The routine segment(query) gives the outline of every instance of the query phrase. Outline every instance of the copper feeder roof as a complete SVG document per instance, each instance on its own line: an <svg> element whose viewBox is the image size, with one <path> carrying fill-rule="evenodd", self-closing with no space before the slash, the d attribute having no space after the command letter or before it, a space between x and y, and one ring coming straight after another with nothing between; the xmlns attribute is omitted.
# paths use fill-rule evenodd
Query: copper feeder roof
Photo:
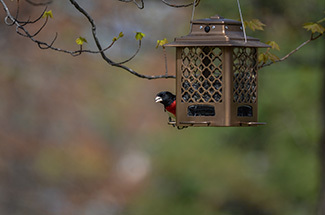
<svg viewBox="0 0 325 215"><path fill-rule="evenodd" d="M242 23L239 21L224 18L218 15L216 15L209 18L203 19L194 20L191 22L192 24L191 32L187 36L183 36L175 39L175 41L167 44L165 46L175 47L194 46L214 46L223 47L227 46L244 47L250 47L265 48L270 46L263 43L259 41L259 39L247 36L247 41L246 43L242 27Z"/></svg>

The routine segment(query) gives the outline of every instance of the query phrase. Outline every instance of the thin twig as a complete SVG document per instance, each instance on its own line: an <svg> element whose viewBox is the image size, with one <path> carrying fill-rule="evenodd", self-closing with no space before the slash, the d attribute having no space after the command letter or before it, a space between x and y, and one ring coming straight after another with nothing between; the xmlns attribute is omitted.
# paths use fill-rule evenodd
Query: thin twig
<svg viewBox="0 0 325 215"><path fill-rule="evenodd" d="M45 2L37 3L30 0L25 0L25 1L34 6L41 6L48 5L52 3L52 0L49 0Z"/></svg>
<svg viewBox="0 0 325 215"><path fill-rule="evenodd" d="M170 3L165 0L161 0L162 2L168 6L176 8L180 8L192 6L193 4L194 3L184 4L174 4ZM140 3L139 3L135 0L117 0L119 1L127 3L134 2L132 3L136 4L139 9L144 9L144 0L140 0ZM201 0L198 0L195 6L199 6L198 5L200 1Z"/></svg>
<svg viewBox="0 0 325 215"><path fill-rule="evenodd" d="M141 40L139 40L139 44L137 49L135 53L128 59L124 61L117 63L118 64L124 64L132 60L139 52L141 48L141 44L142 44Z"/></svg>
<svg viewBox="0 0 325 215"><path fill-rule="evenodd" d="M119 1L127 3L132 2L140 9L144 9L144 1L142 0L140 0L140 3L139 3L135 0L119 0Z"/></svg>
<svg viewBox="0 0 325 215"><path fill-rule="evenodd" d="M29 19L26 21L22 21L16 20L19 24L24 25L29 24L33 24L37 22L42 19L43 15L46 11L47 10L47 6L46 6L43 11L40 15L39 17L32 21L30 21L30 16Z"/></svg>
<svg viewBox="0 0 325 215"><path fill-rule="evenodd" d="M169 3L165 0L161 0L162 2L168 6L176 8L180 8L192 6L194 3L184 4L178 4L180 5ZM200 1L201 0L197 0L199 1L196 1L196 3L195 7L199 5Z"/></svg>
<svg viewBox="0 0 325 215"><path fill-rule="evenodd" d="M46 16L45 21L42 26L41 26L37 32L36 32L31 36L33 37L37 36L44 28L46 25L48 21L48 16L47 18Z"/></svg>

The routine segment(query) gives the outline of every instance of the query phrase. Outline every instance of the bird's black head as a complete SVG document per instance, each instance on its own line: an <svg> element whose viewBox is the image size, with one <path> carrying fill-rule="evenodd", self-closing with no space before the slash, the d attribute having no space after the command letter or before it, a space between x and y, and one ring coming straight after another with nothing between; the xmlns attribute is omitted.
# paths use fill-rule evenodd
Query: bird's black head
<svg viewBox="0 0 325 215"><path fill-rule="evenodd" d="M156 96L155 101L156 103L160 102L161 103L166 107L170 105L176 100L176 96L173 94L167 91L165 91L158 93Z"/></svg>

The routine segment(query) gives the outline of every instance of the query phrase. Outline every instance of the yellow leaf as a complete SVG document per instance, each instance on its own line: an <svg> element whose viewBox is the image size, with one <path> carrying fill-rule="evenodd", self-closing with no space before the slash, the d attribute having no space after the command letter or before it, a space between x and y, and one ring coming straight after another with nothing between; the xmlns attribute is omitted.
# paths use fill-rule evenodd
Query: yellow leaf
<svg viewBox="0 0 325 215"><path fill-rule="evenodd" d="M50 11L45 11L42 17L45 18L49 18L47 17L53 18L53 15L52 10L48 10Z"/></svg>
<svg viewBox="0 0 325 215"><path fill-rule="evenodd" d="M157 44L156 48L158 48L159 46L163 46L162 47L169 42L167 40L165 37L163 40L157 40Z"/></svg>
<svg viewBox="0 0 325 215"><path fill-rule="evenodd" d="M276 50L280 51L280 48L278 44L274 41L268 41L266 44L270 45L272 49L276 49Z"/></svg>
<svg viewBox="0 0 325 215"><path fill-rule="evenodd" d="M79 45L83 45L83 43L88 43L86 39L80 36L80 37L76 39L76 43Z"/></svg>
<svg viewBox="0 0 325 215"><path fill-rule="evenodd" d="M111 40L114 42L115 42L120 38L124 36L123 32L120 32L118 37L115 37Z"/></svg>
<svg viewBox="0 0 325 215"><path fill-rule="evenodd" d="M146 35L144 33L140 32L134 32L137 34L135 36L136 40L142 40Z"/></svg>
<svg viewBox="0 0 325 215"><path fill-rule="evenodd" d="M325 31L325 29L321 24L317 23L309 22L311 23L306 23L303 25L303 29L304 28L308 31L312 31L310 32L315 33L317 32L321 34L323 34Z"/></svg>
<svg viewBox="0 0 325 215"><path fill-rule="evenodd" d="M270 60L270 61L274 62L279 60L279 57L267 51L267 52L259 54L258 59L259 62L261 62L265 63Z"/></svg>
<svg viewBox="0 0 325 215"><path fill-rule="evenodd" d="M255 30L259 30L263 31L264 30L264 26L267 26L259 20L257 19L253 19L249 21L244 21L244 26L245 28L248 27L252 30L255 31Z"/></svg>
<svg viewBox="0 0 325 215"><path fill-rule="evenodd" d="M269 52L268 51L268 56L267 56L269 60L272 60L270 61L274 62L279 60L279 57Z"/></svg>
<svg viewBox="0 0 325 215"><path fill-rule="evenodd" d="M264 28L262 27L267 26L259 20L258 19L254 19L253 18L252 23L254 23L254 25L255 25L257 30L264 30Z"/></svg>
<svg viewBox="0 0 325 215"><path fill-rule="evenodd" d="M260 55L259 53L258 60L260 62L266 63L267 59L267 58L265 53L261 53Z"/></svg>

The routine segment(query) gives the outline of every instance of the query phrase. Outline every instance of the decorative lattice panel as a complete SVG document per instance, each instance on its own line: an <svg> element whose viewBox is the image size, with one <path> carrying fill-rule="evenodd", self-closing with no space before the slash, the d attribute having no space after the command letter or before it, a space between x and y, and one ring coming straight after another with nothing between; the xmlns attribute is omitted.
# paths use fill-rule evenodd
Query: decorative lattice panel
<svg viewBox="0 0 325 215"><path fill-rule="evenodd" d="M213 47L184 47L181 51L181 58L182 62L181 69L181 86L182 102L195 103L218 103L222 102L222 53L221 49Z"/></svg>
<svg viewBox="0 0 325 215"><path fill-rule="evenodd" d="M256 103L257 97L257 48L249 48L245 47L243 48L233 48L233 58L234 62L233 67L234 74L233 79L234 77L233 84L234 84L233 91L233 101L236 103Z"/></svg>

